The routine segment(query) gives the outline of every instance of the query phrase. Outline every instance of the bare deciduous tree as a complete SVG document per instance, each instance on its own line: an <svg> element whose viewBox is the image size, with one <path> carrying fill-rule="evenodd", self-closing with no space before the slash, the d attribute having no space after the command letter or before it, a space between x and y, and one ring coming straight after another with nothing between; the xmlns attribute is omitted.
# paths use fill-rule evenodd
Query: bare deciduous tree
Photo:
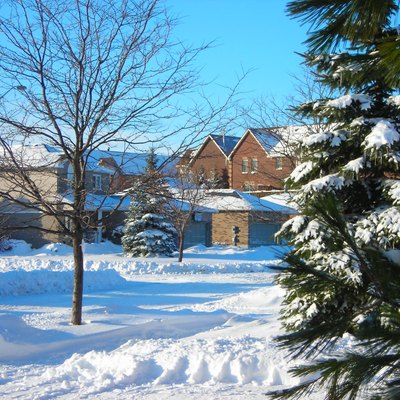
<svg viewBox="0 0 400 400"><path fill-rule="evenodd" d="M169 219L173 222L178 234L178 262L182 262L185 240L185 229L193 218L195 213L206 209L201 204L206 197L208 187L204 177L193 171L189 168L182 168L177 173L173 179L173 187L170 188L167 200L167 207Z"/></svg>
<svg viewBox="0 0 400 400"><path fill-rule="evenodd" d="M192 66L193 58L208 46L189 49L181 43L173 41L171 34L175 21L169 17L159 0L57 0L2 1L0 8L0 119L2 132L0 142L2 155L0 197L18 205L57 219L57 227L31 226L52 233L61 231L72 238L75 268L72 307L72 324L82 324L83 258L82 244L85 226L89 223L85 204L88 196L87 171L91 155L96 149L118 146L124 150L131 150L144 143L157 143L167 135L160 121L184 114L181 109L174 107L172 100L196 86L197 76ZM61 161L68 166L70 173L72 202L66 202L48 185L50 174L60 183L59 169ZM28 159L24 153L25 144L44 143L61 153L61 158L39 161L35 155ZM205 117L202 109L197 108L191 119L182 126L198 134L220 110L215 108ZM194 121L200 121L200 128Z"/></svg>

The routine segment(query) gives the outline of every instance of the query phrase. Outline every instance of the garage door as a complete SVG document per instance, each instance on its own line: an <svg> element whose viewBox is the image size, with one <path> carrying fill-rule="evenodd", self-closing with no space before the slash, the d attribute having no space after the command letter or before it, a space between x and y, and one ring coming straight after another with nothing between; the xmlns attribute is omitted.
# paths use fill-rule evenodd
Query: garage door
<svg viewBox="0 0 400 400"><path fill-rule="evenodd" d="M185 237L184 246L185 248L200 244L208 246L209 245L208 234L208 223L204 222L194 222L185 227Z"/></svg>
<svg viewBox="0 0 400 400"><path fill-rule="evenodd" d="M274 236L275 233L278 232L281 226L280 224L256 223L252 223L250 226L250 236L249 245L251 246L272 245L276 243Z"/></svg>

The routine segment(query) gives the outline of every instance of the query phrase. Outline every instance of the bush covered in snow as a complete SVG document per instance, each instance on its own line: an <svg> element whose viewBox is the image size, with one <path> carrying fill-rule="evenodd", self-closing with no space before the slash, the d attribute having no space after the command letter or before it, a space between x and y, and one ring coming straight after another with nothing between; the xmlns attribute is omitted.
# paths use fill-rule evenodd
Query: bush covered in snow
<svg viewBox="0 0 400 400"><path fill-rule="evenodd" d="M127 256L140 256L171 255L176 249L176 242L177 232L172 223L167 220L166 213L166 207L167 189L163 178L156 169L156 163L154 151L149 154L147 162L146 174L134 184L130 192L132 200L126 221L122 241L124 252Z"/></svg>

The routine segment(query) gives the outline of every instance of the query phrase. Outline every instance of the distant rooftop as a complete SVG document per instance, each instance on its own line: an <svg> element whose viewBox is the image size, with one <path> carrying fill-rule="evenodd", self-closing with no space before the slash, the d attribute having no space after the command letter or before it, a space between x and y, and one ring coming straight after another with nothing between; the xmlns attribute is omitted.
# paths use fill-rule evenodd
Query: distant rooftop
<svg viewBox="0 0 400 400"><path fill-rule="evenodd" d="M126 174L139 174L143 173L148 155L147 153L137 153L106 150L93 150L87 160L87 170L97 172L102 172L107 173L114 172L116 167ZM61 168L66 162L64 154L59 148L45 144L34 144L36 145L22 146L15 147L15 152L25 165L36 168L42 167L47 168ZM157 155L158 162L159 166L165 163L169 165L172 163L168 160L168 156L162 155Z"/></svg>

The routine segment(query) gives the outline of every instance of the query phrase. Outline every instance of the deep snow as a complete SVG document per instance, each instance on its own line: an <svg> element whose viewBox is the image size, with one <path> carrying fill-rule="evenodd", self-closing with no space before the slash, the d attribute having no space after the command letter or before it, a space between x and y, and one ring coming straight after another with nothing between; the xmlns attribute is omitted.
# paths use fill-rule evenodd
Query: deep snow
<svg viewBox="0 0 400 400"><path fill-rule="evenodd" d="M186 250L183 264L177 263L174 258L129 259L122 256L120 247L109 243L85 246L85 267L84 326L69 325L72 282L72 250L66 245L52 245L33 251L20 241L12 251L1 253L0 262L0 385L0 397L6 399L208 399L265 399L265 394L269 389L300 382L288 374L289 363L282 350L278 350L273 338L280 330L278 313L283 291L273 283L274 272L267 266L276 265L286 248L275 246L244 250L228 247L196 247Z"/></svg>

